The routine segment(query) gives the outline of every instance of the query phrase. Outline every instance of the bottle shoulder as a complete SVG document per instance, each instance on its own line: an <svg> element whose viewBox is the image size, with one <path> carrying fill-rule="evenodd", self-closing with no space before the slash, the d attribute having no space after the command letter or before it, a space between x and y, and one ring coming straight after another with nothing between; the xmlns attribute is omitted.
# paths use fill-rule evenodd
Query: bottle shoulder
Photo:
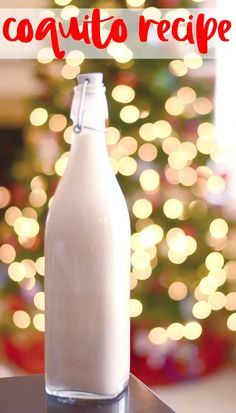
<svg viewBox="0 0 236 413"><path fill-rule="evenodd" d="M104 167L83 169L79 170L79 166L76 171L74 171L68 167L59 182L53 199L64 200L66 203L73 199L77 202L82 200L85 202L91 202L92 199L102 202L105 198L106 202L117 200L117 202L125 200L124 196L118 181L112 169L110 163Z"/></svg>
<svg viewBox="0 0 236 413"><path fill-rule="evenodd" d="M61 179L54 196L52 204L48 215L49 217L56 216L58 221L74 219L77 220L89 219L93 220L106 218L109 220L117 220L121 219L125 220L129 220L129 216L127 204L124 196L117 180L114 175L110 184L98 182L93 185L87 184L86 180L82 182L75 182L68 184L67 180Z"/></svg>

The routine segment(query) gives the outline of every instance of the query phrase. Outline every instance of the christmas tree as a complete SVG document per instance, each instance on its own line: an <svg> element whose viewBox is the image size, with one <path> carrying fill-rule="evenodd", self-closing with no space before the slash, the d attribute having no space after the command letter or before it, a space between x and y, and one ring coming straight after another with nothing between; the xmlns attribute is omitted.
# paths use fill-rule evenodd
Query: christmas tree
<svg viewBox="0 0 236 413"><path fill-rule="evenodd" d="M132 371L149 384L174 381L198 376L211 371L220 365L233 342L233 333L236 329L235 312L235 256L231 240L234 234L235 222L227 218L225 208L218 201L226 192L227 177L215 173L214 163L220 159L220 153L214 141L213 104L214 79L209 76L208 64L198 55L187 54L182 60L135 60L129 55L108 60L86 60L80 51L69 52L65 61L54 60L47 48L39 53L36 74L44 85L43 93L34 102L24 134L24 148L11 167L12 186L0 188L1 226L1 293L4 306L1 323L2 345L8 357L28 372L41 372L43 367L44 296L43 287L44 265L43 238L46 215L59 179L63 175L68 159L72 134L72 125L68 115L76 76L81 72L103 71L109 105L109 124L107 136L107 146L114 171L126 197L132 222L131 289L132 347ZM121 4L113 0L109 7L195 7L195 1L160 1L156 3L140 0L129 0ZM55 6L67 9L73 4L68 0L57 0ZM94 2L92 7L106 7L105 2ZM89 7L84 0L79 7ZM148 11L155 13L155 8Z"/></svg>

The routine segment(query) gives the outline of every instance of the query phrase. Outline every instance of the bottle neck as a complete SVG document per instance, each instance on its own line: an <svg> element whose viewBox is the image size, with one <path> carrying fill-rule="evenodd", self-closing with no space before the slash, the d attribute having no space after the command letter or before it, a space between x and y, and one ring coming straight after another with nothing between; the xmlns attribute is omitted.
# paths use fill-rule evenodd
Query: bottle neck
<svg viewBox="0 0 236 413"><path fill-rule="evenodd" d="M105 93L105 89L102 84L100 85L88 85L84 91L82 85L77 86L74 90L74 95L72 103L71 112L71 118L73 122L74 127L80 129L81 127L81 133L90 131L91 132L95 130L100 131L105 131L105 125L108 114L107 103Z"/></svg>

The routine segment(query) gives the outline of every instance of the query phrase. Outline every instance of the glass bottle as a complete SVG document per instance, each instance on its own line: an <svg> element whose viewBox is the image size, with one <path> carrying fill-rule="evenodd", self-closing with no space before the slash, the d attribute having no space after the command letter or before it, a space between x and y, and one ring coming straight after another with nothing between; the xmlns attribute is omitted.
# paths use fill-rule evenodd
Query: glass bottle
<svg viewBox="0 0 236 413"><path fill-rule="evenodd" d="M130 255L130 225L129 216L125 200L112 169L108 155L105 138L105 124L108 114L102 73L78 75L78 84L75 88L71 111L71 116L74 126L74 131L68 164L55 193L47 218L45 236L45 263L46 331L45 336L46 362L46 390L48 394L60 397L83 399L111 399L116 397L126 388L129 377L130 349L129 287Z"/></svg>

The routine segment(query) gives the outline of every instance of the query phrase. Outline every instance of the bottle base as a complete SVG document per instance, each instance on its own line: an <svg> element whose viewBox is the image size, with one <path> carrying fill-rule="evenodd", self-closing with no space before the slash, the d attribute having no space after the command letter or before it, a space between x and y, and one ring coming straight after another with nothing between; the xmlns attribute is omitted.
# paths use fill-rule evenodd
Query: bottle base
<svg viewBox="0 0 236 413"><path fill-rule="evenodd" d="M107 396L108 395L101 395L101 394L85 392L69 390L59 390L61 389L53 390L51 388L46 387L46 392L49 396L54 397L65 403L72 403L78 401L105 401L110 401L120 397L125 391L128 385L128 381L116 394Z"/></svg>

